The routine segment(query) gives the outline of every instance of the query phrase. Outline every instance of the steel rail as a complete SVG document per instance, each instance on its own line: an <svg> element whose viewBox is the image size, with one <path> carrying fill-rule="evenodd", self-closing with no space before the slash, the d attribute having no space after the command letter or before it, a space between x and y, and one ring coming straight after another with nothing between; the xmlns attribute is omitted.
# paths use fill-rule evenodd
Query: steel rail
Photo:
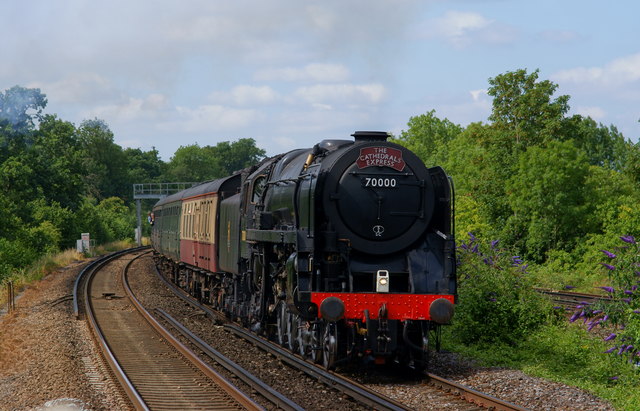
<svg viewBox="0 0 640 411"><path fill-rule="evenodd" d="M272 354L284 362L314 378L350 396L365 405L370 406L374 409L379 410L391 410L396 411L409 409L402 404L384 396L354 381L345 378L323 368L317 366L268 341L234 324L225 324L224 327L231 332L251 342L263 350Z"/></svg>
<svg viewBox="0 0 640 411"><path fill-rule="evenodd" d="M79 305L79 290L82 279L88 274L98 270L112 260L118 257L118 256L148 248L150 246L144 246L142 247L138 247L121 250L105 255L89 263L78 275L74 283L73 292L73 309L75 318L80 320Z"/></svg>
<svg viewBox="0 0 640 411"><path fill-rule="evenodd" d="M123 270L122 275L122 282L126 292L132 303L154 329L195 366L218 385L233 398L248 410L263 410L263 408L246 395L210 366L202 361L195 353L183 344L155 319L143 306L133 293L128 283L127 276L128 269L135 259L132 259Z"/></svg>
<svg viewBox="0 0 640 411"><path fill-rule="evenodd" d="M216 350L194 334L162 309L156 308L155 311L175 328L187 339L219 364L235 375L259 393L283 410L291 410L302 411L305 409L300 406L268 385L258 378Z"/></svg>
<svg viewBox="0 0 640 411"><path fill-rule="evenodd" d="M535 291L548 296L554 302L566 308L577 308L578 305L591 304L598 302L609 302L613 299L609 296L593 294L571 292L569 291L556 291L548 289L536 288Z"/></svg>
<svg viewBox="0 0 640 411"><path fill-rule="evenodd" d="M146 404L125 373L106 342L105 337L100 328L93 312L89 291L94 274L99 270L95 268L104 266L116 257L133 251L127 250L127 252L120 252L111 254L94 261L95 265L91 264L94 268L91 270L84 287L85 310L87 315L88 320L99 347L105 359L113 371L121 386L132 403L137 410L149 410ZM84 275L84 270L79 276Z"/></svg>
<svg viewBox="0 0 640 411"><path fill-rule="evenodd" d="M225 324L225 327L231 332L245 339L249 340L263 350L272 354L295 368L320 381L341 391L364 404L372 407L378 410L408 410L405 406L389 398L383 397L378 393L353 381L344 378L324 369L314 365L296 356L290 352L271 343L251 333L236 325L230 324ZM203 305L193 299L182 290L166 279L159 271L156 266L156 274L175 294L186 302L204 311L211 319L222 318L219 314L210 308Z"/></svg>
<svg viewBox="0 0 640 411"><path fill-rule="evenodd" d="M513 404L475 390L471 388L446 379L430 373L426 373L430 384L444 391L453 393L455 395L459 396L467 401L492 410L515 411L526 411L526 408Z"/></svg>
<svg viewBox="0 0 640 411"><path fill-rule="evenodd" d="M234 324L224 324L227 329L243 338L247 337L262 349L275 355L282 361L300 369L312 377L332 386L341 385L342 381L347 381L357 387L353 393L344 391L346 393L356 399L376 409L396 409L407 410L405 406L388 398L388 407L375 403L366 403L370 398L366 392L373 393L376 397L381 395L369 389L354 382L338 376L333 373L312 364L305 360L293 355L288 351ZM474 403L480 406L495 410L516 410L521 411L527 409L499 399L430 373L425 373L432 385L446 392L454 393L470 403ZM222 315L193 299L187 293L165 278L156 267L156 274L177 296L189 304L202 310L212 319L221 318ZM299 368L298 364L305 368Z"/></svg>

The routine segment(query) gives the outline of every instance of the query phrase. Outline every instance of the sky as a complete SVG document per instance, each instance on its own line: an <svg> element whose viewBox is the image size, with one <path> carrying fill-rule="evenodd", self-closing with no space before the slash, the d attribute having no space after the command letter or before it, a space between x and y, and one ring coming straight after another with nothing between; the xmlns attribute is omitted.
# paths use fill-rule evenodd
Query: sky
<svg viewBox="0 0 640 411"><path fill-rule="evenodd" d="M539 70L539 80L551 80L559 86L555 96L569 95L570 114L589 116L606 126L613 125L628 139L637 143L640 132L640 2L629 0L607 2L588 0L308 0L218 0L136 0L99 2L88 0L0 1L0 92L15 85L40 89L49 99L45 112L78 125L84 120L97 118L106 121L117 144L147 151L155 147L167 162L179 147L194 144L203 146L250 137L270 155L312 146L323 139L348 139L355 130L387 131L397 135L406 129L409 118L435 110L436 116L464 126L474 122L486 122L491 110L491 99L486 93L489 78L518 69Z"/></svg>

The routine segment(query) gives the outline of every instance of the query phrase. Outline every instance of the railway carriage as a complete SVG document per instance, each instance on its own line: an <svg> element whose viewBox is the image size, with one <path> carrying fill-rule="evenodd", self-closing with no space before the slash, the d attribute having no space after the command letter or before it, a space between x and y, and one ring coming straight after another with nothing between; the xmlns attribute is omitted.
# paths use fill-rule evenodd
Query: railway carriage
<svg viewBox="0 0 640 411"><path fill-rule="evenodd" d="M296 150L271 158L231 176L202 184L161 200L154 206L155 222L151 239L159 261L178 284L202 301L226 313L229 317L330 368L347 359L359 358L378 363L402 362L423 369L431 338L452 318L456 294L455 249L453 234L453 191L451 181L440 167L427 168L418 157L404 147L388 142L385 132L355 132L353 140L325 140L308 149Z"/></svg>

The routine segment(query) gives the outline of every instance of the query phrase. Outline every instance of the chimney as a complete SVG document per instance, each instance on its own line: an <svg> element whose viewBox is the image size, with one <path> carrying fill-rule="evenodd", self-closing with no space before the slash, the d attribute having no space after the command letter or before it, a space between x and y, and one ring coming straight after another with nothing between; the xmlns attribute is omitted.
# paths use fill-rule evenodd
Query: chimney
<svg viewBox="0 0 640 411"><path fill-rule="evenodd" d="M386 141L389 136L387 132L375 131L355 131L352 135L355 139L355 143L362 142L369 142L382 141Z"/></svg>

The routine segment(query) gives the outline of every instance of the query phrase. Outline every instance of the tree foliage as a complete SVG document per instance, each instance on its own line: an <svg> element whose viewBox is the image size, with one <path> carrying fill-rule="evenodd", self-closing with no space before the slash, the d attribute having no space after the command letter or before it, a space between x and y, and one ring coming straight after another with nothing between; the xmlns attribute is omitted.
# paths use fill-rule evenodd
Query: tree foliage
<svg viewBox="0 0 640 411"><path fill-rule="evenodd" d="M588 216L592 213L592 206L589 202L590 194L585 183L589 172L589 165L583 152L577 149L571 141L563 142L554 141L543 147L539 146L531 146L521 156L512 176L507 182L507 197L512 213L506 225L509 232L503 237L520 250L525 251L528 258L541 259L551 249L571 250L578 240L590 231Z"/></svg>
<svg viewBox="0 0 640 411"><path fill-rule="evenodd" d="M554 137L561 128L562 121L569 108L569 96L564 95L551 99L558 86L549 80L538 81L538 69L529 75L525 69L513 71L489 79L489 85L488 94L493 97L492 112L489 118L496 126L510 130L517 145L528 145L537 144Z"/></svg>
<svg viewBox="0 0 640 411"><path fill-rule="evenodd" d="M197 144L182 146L177 150L168 165L168 175L174 181L194 182L205 181L226 176L258 162L265 157L265 150L255 147L255 140L248 138L244 138L231 143L227 141L220 142L214 146L208 146L201 147Z"/></svg>
<svg viewBox="0 0 640 411"><path fill-rule="evenodd" d="M133 237L135 221L135 208L132 202L132 184L150 182L201 181L228 175L264 158L265 151L256 147L254 139L241 139L201 148L197 145L182 147L169 164L163 163L156 148L148 151L130 148L124 149L115 142L114 134L104 120L96 119L85 120L78 126L50 114L42 114L47 102L46 96L37 89L29 89L17 86L0 93L0 222L0 281L13 271L25 266L43 254L74 245L81 232L90 232L92 237L101 243Z"/></svg>
<svg viewBox="0 0 640 411"><path fill-rule="evenodd" d="M590 118L578 115L568 116L569 96L556 94L559 85L540 78L538 69L532 72L523 69L501 74L489 79L488 94L493 98L492 110L487 123L473 123L461 129L448 120L437 118L434 111L410 118L407 130L402 132L396 141L412 149L429 165L442 165L453 178L456 188L456 237L460 237L470 230L488 237L499 238L504 247L537 263L544 263L549 258L566 269L584 269L597 241L615 238L622 233L640 236L640 217L637 205L640 201L640 143L632 144L613 126L602 125Z"/></svg>
<svg viewBox="0 0 640 411"><path fill-rule="evenodd" d="M439 119L435 114L435 109L429 112L418 116L411 117L408 123L409 129L402 132L395 142L402 144L408 148L421 158L428 166L441 165L448 161L449 153L447 147L450 142L463 131L462 127L453 123L447 119Z"/></svg>
<svg viewBox="0 0 640 411"><path fill-rule="evenodd" d="M121 147L114 142L114 135L104 121L97 119L83 121L77 131L79 140L85 153L85 163L87 168L86 183L91 194L97 198L107 198L113 196L117 196L121 198L131 198L131 187L128 183L128 160Z"/></svg>

